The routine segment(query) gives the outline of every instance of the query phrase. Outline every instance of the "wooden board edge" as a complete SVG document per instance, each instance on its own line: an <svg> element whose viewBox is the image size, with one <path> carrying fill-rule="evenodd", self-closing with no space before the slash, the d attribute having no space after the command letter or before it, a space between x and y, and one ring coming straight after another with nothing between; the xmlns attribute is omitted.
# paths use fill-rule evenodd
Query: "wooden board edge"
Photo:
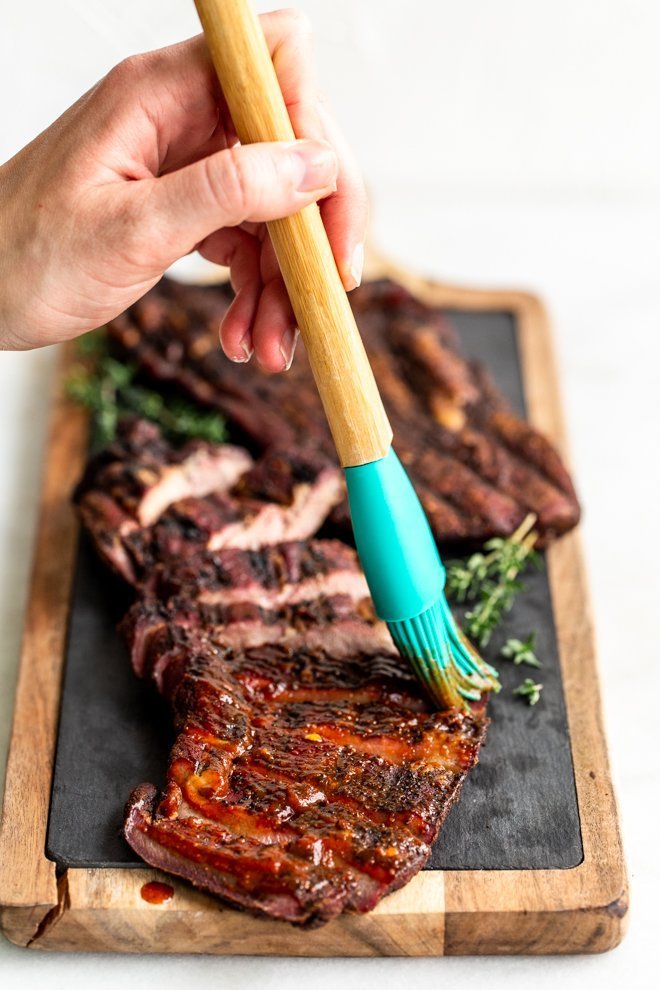
<svg viewBox="0 0 660 990"><path fill-rule="evenodd" d="M252 917L223 905L219 900L196 890L187 883L155 869L128 869L109 870L68 869L63 875L61 887L61 910L53 912L31 947L57 952L80 950L152 953L199 953L229 955L282 955L315 957L344 956L434 956L442 954L444 939L444 888L441 874L419 873L407 887L390 895L368 914L345 916L318 929L305 931L272 919ZM143 885L156 879L172 888L172 898L161 905L148 904L141 896Z"/></svg>
<svg viewBox="0 0 660 990"><path fill-rule="evenodd" d="M21 651L19 660L13 720L10 735L0 833L0 928L10 940L26 946L48 914L58 908L56 865L45 857L45 842L69 606L75 558L77 525L70 502L71 483L79 478L87 451L86 416L66 398L62 387L64 372L72 362L72 348L64 348L56 377L48 433L48 456L42 481L38 521Z"/></svg>
<svg viewBox="0 0 660 990"><path fill-rule="evenodd" d="M628 882L602 717L595 640L579 528L554 543L547 553L547 565L555 618L583 844L583 861L573 869L550 871L447 872L446 876L446 954L534 952L602 952L617 946L627 930ZM497 292L498 305L506 304L516 318L526 400L530 421L557 445L565 461L570 464L554 350L547 312L538 297L524 292ZM487 291L473 295L486 308L493 304L493 294ZM447 299L447 287L439 287L439 297ZM482 923L486 914L492 916L487 927ZM484 939L486 927L493 937Z"/></svg>
<svg viewBox="0 0 660 990"><path fill-rule="evenodd" d="M546 320L545 310L538 296L533 293L515 288L496 288L466 286L438 281L411 271L381 254L371 246L368 251L365 267L365 277L370 279L389 278L399 283L424 302L447 309L455 309L469 311L506 311L530 320L532 324L536 324L538 318Z"/></svg>
<svg viewBox="0 0 660 990"><path fill-rule="evenodd" d="M277 922L250 919L164 874L160 879L185 890L188 900L175 910L134 903L139 875L158 876L155 870L66 870L56 885L54 864L45 858L44 849L56 715L45 728L44 737L52 741L46 756L49 783L39 789L41 846L34 880L17 892L13 881L34 871L34 859L27 859L14 841L13 826L20 826L19 808L6 805L0 835L0 863L20 852L15 867L0 874L0 928L17 944L46 949L84 948L94 950L288 954L293 955L429 955L474 953L602 951L617 944L626 929L627 883L600 715L600 699L578 710L566 694L570 730L587 711L588 734L596 749L585 743L577 755L571 734L580 812L584 830L590 816L609 810L611 826L598 850L605 853L604 861L595 864L597 826L587 827L584 862L571 871L514 871L423 873L367 916L347 916L316 932L306 932L303 948L298 941L300 933ZM516 290L481 290L438 284L380 260L369 275L395 278L426 301L449 308L510 310L517 318L531 418L567 454L546 310L534 295ZM44 577L43 547L60 546L70 588L75 544L75 521L49 531L56 543L49 542L41 530L48 530L46 492L52 493L63 474L62 452L75 451L66 461L69 476L76 479L84 462L87 439L86 417L62 397L61 382L72 353L68 347L63 356L51 426L51 450L46 472L30 602ZM558 620L562 672L576 687L597 685L592 631L589 619L582 622L577 637L560 610L573 605L572 619L580 602L586 615L586 588L578 535L574 532L555 545L549 556L549 572ZM49 630L51 648L61 642L60 660L50 652L50 665L43 661L44 686L53 709L52 688L59 689L68 607L68 590L58 598L59 608L37 616L36 632ZM5 793L20 783L25 757L25 739L12 729ZM31 668L37 638L28 628L33 616L29 613L17 687L17 715L26 694L21 680ZM588 752L603 755L604 779L590 789L609 793L593 798L582 774ZM97 893L104 880L124 892L100 907ZM167 930L171 948L154 947L154 926L161 936ZM232 949L221 931L235 925L239 935ZM567 573L575 576L570 597L563 586ZM199 931L204 946L194 946L190 931ZM542 362L534 356L540 342L546 355ZM484 926L495 933L488 943L483 938ZM566 896L566 874L571 874L569 905ZM580 663L569 662L579 646ZM496 903L492 903L495 885L501 887ZM419 885L426 891L420 900Z"/></svg>

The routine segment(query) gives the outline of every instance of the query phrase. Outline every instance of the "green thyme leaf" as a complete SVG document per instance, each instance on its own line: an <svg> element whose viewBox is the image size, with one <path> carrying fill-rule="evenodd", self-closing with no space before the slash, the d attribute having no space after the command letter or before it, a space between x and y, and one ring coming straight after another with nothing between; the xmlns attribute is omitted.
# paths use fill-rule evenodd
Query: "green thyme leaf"
<svg viewBox="0 0 660 990"><path fill-rule="evenodd" d="M527 639L522 641L515 638L510 638L505 644L500 651L502 656L513 661L515 665L525 664L537 668L541 667L541 663L536 656L534 652L536 633L532 632Z"/></svg>
<svg viewBox="0 0 660 990"><path fill-rule="evenodd" d="M543 684L534 682L531 678L526 678L518 687L514 689L513 694L522 698L531 706L537 704L540 698L540 694L543 688Z"/></svg>
<svg viewBox="0 0 660 990"><path fill-rule="evenodd" d="M91 411L95 435L103 444L115 438L119 419L127 415L139 416L158 424L166 436L175 441L197 438L216 443L226 440L225 420L215 411L202 409L181 397L166 399L163 395L136 382L137 367L131 364L125 364L110 355L107 337L104 331L98 330L79 338L77 348L83 362L73 369L65 385L69 397Z"/></svg>
<svg viewBox="0 0 660 990"><path fill-rule="evenodd" d="M529 562L541 561L533 549L538 535L532 529L537 518L531 513L509 538L495 537L484 545L484 552L473 554L466 562L454 561L447 564L447 593L458 602L475 602L474 606L465 614L464 630L469 638L482 647L487 646L492 633L512 606L516 595L524 587L518 576Z"/></svg>

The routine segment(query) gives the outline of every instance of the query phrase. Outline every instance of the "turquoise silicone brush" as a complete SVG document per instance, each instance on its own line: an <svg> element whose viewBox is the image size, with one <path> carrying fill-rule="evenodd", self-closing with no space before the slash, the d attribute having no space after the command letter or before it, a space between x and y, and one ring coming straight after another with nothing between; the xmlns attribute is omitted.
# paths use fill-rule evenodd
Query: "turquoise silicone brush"
<svg viewBox="0 0 660 990"><path fill-rule="evenodd" d="M464 705L463 699L478 700L483 692L499 688L497 672L480 657L456 625L444 594L445 572L429 524L409 478L394 451L391 447L385 457L362 465L348 467L345 472L356 545L377 613L385 621L400 652L409 659L416 673L434 699L443 707Z"/></svg>
<svg viewBox="0 0 660 990"><path fill-rule="evenodd" d="M461 706L498 687L497 674L464 639L451 614L444 595L445 573L428 522L411 484L391 445L393 435L316 205L293 216L267 224L346 478L356 544L378 615L385 620L400 652L407 657L432 698L442 707ZM195 0L211 55L240 141L245 144L263 141L293 141L295 137L259 21L248 0Z"/></svg>

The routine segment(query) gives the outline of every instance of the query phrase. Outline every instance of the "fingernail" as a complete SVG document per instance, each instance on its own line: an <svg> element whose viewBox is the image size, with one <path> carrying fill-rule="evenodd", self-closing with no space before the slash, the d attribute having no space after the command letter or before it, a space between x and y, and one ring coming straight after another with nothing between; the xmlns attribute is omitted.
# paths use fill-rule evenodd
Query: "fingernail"
<svg viewBox="0 0 660 990"><path fill-rule="evenodd" d="M294 355L299 332L297 328L290 328L286 330L281 339L279 348L284 363L282 370L287 371L290 369Z"/></svg>
<svg viewBox="0 0 660 990"><path fill-rule="evenodd" d="M349 272L354 283L353 288L357 287L361 284L364 262L364 243L359 243L355 248L352 255Z"/></svg>
<svg viewBox="0 0 660 990"><path fill-rule="evenodd" d="M236 363L247 363L250 359L253 353L253 349L249 335L245 335L240 342L239 346L241 352L231 356L231 360Z"/></svg>
<svg viewBox="0 0 660 990"><path fill-rule="evenodd" d="M324 142L305 140L297 141L293 146L298 172L296 187L299 192L309 192L328 189L336 189L337 159L332 146Z"/></svg>

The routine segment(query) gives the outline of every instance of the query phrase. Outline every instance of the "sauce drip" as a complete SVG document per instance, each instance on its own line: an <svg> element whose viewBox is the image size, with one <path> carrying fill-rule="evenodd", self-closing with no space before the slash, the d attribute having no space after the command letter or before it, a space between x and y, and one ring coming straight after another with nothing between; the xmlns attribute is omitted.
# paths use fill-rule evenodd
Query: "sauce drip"
<svg viewBox="0 0 660 990"><path fill-rule="evenodd" d="M161 904L171 900L174 894L174 889L170 885L156 881L152 881L144 884L141 889L141 897L150 904Z"/></svg>

